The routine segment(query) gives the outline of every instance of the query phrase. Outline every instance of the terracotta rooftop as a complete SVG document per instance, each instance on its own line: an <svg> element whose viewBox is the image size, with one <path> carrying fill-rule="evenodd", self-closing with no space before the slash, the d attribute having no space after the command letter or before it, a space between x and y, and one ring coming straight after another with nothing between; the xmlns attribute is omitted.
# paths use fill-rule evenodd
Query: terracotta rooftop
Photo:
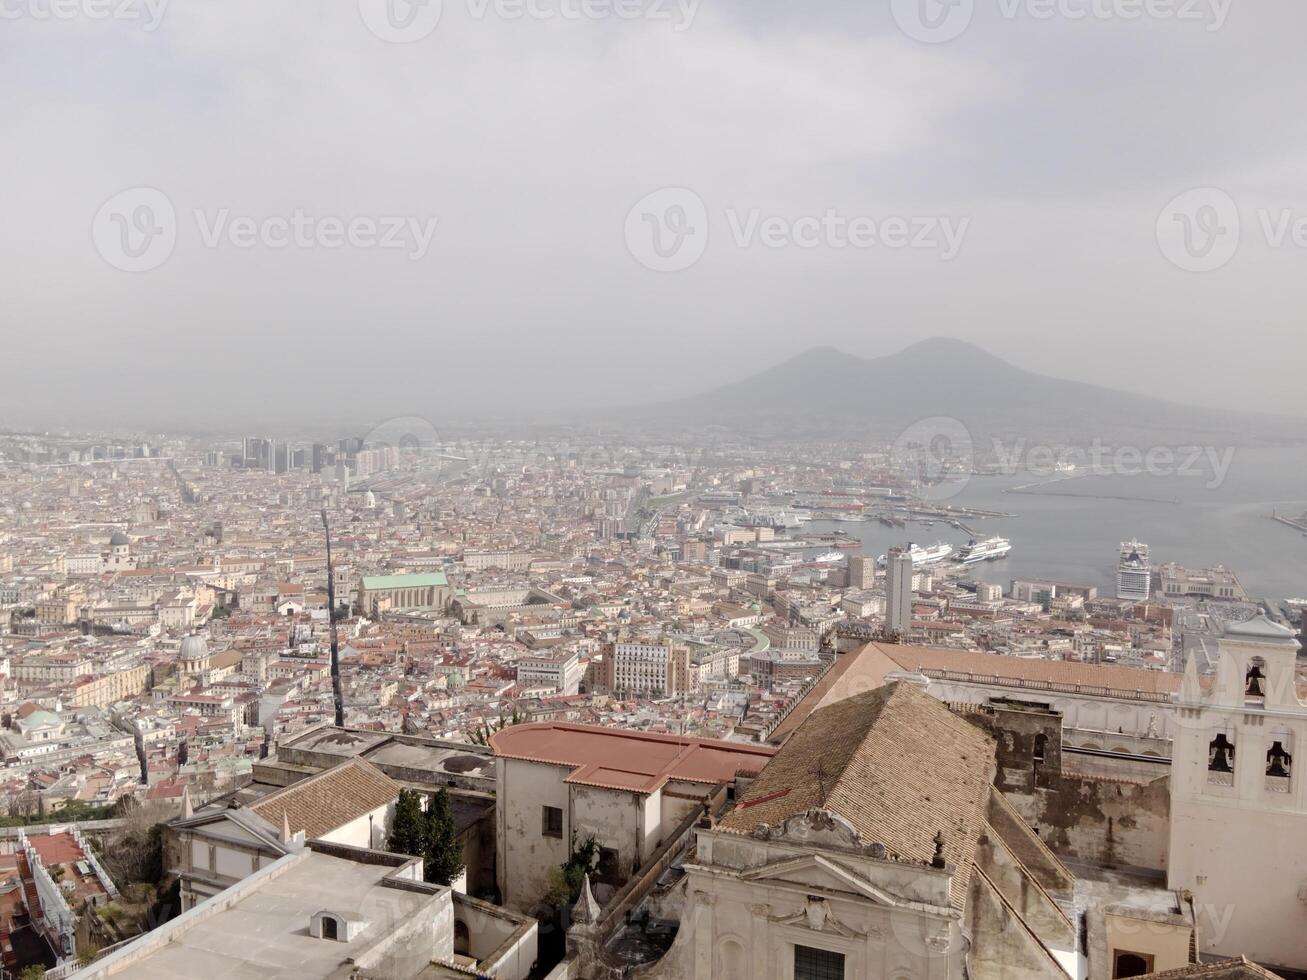
<svg viewBox="0 0 1307 980"><path fill-rule="evenodd" d="M951 712L944 704L908 682L899 682L847 698L812 713L718 826L723 830L748 834L761 824L775 825L817 807L847 819L868 843L878 842L899 859L928 864L935 854L935 834L943 833L946 863L956 868L952 886L952 903L960 909L964 905L978 838L983 828L995 766L994 741L989 735Z"/></svg>
<svg viewBox="0 0 1307 980"><path fill-rule="evenodd" d="M322 836L398 798L401 786L376 767L362 759L353 759L268 795L248 808L275 827L281 828L285 813L292 833L304 832L309 839Z"/></svg>
<svg viewBox="0 0 1307 980"><path fill-rule="evenodd" d="M732 781L739 770L760 771L775 753L775 749L763 745L696 739L602 727L545 722L513 726L492 734L489 742L497 757L544 763L572 769L565 782L652 794L670 779L716 785Z"/></svg>

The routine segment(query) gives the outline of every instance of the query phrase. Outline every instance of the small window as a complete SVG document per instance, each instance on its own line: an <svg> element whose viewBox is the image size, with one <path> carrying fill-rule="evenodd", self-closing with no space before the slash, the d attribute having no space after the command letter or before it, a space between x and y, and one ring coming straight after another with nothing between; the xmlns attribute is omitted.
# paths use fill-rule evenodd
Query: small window
<svg viewBox="0 0 1307 980"><path fill-rule="evenodd" d="M845 958L843 954L820 949L797 945L794 948L794 980L843 980L844 975Z"/></svg>
<svg viewBox="0 0 1307 980"><path fill-rule="evenodd" d="M559 838L563 837L563 814L560 808L546 806L542 808L542 835Z"/></svg>

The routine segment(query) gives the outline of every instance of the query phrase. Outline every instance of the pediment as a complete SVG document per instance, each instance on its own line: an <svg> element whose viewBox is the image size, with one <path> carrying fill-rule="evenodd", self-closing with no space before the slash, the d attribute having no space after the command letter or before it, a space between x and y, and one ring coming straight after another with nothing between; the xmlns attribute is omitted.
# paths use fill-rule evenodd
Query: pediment
<svg viewBox="0 0 1307 980"><path fill-rule="evenodd" d="M875 885L867 879L818 854L810 854L776 862L746 871L740 877L753 881L774 881L804 886L816 890L855 893L881 905L894 906L899 904L898 899L891 893Z"/></svg>
<svg viewBox="0 0 1307 980"><path fill-rule="evenodd" d="M807 845L864 852L878 858L885 858L885 848L879 842L867 842L850 821L836 813L820 808L814 808L791 816L777 824L760 824L752 832L753 837L763 840L790 841Z"/></svg>

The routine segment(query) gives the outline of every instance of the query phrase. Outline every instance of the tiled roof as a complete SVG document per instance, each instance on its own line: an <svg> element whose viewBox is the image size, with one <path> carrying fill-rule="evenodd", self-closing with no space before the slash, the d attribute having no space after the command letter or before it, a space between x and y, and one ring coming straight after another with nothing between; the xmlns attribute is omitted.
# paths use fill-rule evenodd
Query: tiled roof
<svg viewBox="0 0 1307 980"><path fill-rule="evenodd" d="M1028 658L945 648L872 642L856 652L837 659L836 664L772 734L769 740L775 743L783 740L815 709L833 703L856 692L874 689L884 683L887 674L898 671L948 671L1000 678L1009 686L1038 688L1050 685L1080 685L1088 690L1101 689L1125 700L1141 696L1146 700L1167 699L1180 688L1181 675L1177 673L1069 661Z"/></svg>
<svg viewBox="0 0 1307 980"><path fill-rule="evenodd" d="M1239 957L1205 964L1196 964L1181 968L1149 974L1140 980L1192 980L1252 980L1280 980L1279 975L1261 967L1243 957Z"/></svg>
<svg viewBox="0 0 1307 980"><path fill-rule="evenodd" d="M303 831L308 838L318 838L398 798L400 786L378 768L361 759L354 759L266 796L248 808L278 829L282 826L284 813L288 818L291 833Z"/></svg>
<svg viewBox="0 0 1307 980"><path fill-rule="evenodd" d="M847 819L868 842L879 842L901 860L929 863L935 852L934 835L943 833L946 863L956 867L952 897L956 907L963 905L995 767L994 739L918 688L902 681L839 701L812 714L794 733L719 828L747 834L761 824L776 824L817 807Z"/></svg>
<svg viewBox="0 0 1307 980"><path fill-rule="evenodd" d="M507 727L491 736L490 743L497 757L544 763L572 769L565 782L651 794L670 779L711 784L730 782L739 770L759 771L776 752L772 748L755 744L695 739L603 727L546 722Z"/></svg>

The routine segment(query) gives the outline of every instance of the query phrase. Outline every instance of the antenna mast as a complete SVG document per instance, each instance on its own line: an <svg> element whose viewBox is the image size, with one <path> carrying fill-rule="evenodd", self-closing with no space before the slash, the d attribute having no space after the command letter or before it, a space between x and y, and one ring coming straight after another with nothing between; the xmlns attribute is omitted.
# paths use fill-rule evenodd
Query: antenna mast
<svg viewBox="0 0 1307 980"><path fill-rule="evenodd" d="M326 540L331 658L330 664L335 714L335 726L344 728L344 707L341 683L336 620L336 606L334 586L334 568L332 558L330 530L326 508L324 506L320 512Z"/></svg>

